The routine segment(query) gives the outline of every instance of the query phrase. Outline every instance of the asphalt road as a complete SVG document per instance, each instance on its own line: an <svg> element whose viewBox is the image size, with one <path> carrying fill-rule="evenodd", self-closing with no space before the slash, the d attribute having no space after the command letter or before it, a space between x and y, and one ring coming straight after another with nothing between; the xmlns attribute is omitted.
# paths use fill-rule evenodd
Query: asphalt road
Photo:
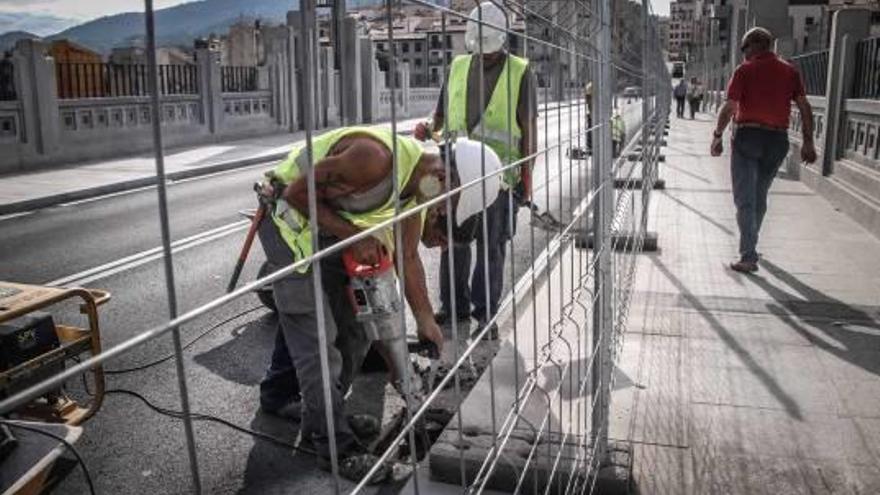
<svg viewBox="0 0 880 495"><path fill-rule="evenodd" d="M63 205L20 216L0 219L1 279L29 283L58 283L96 287L110 290L114 297L101 311L102 340L107 349L168 318L164 273L161 260L156 189L149 188ZM237 300L181 329L182 340L188 343L212 325L247 310L252 311L206 335L187 350L185 364L193 411L213 415L293 441L297 426L258 414L258 385L271 351L274 321L252 295ZM272 163L173 183L168 187L172 237L175 242L174 266L181 313L222 295L247 226L237 212L254 206L250 185ZM153 412L134 398L110 394L97 416L85 425L85 433L78 445L89 466L99 494L185 493L191 485L181 422ZM199 422L195 428L204 493L286 493L307 490L332 491L332 478L316 470L312 460L216 424ZM539 158L535 165L535 203L565 221L580 191L588 191L587 162L568 161L565 144ZM133 389L164 408L179 409L178 385L173 360L144 371L108 377L108 389ZM543 249L551 234L529 227L529 216L521 209L513 252L516 277L528 267L533 255ZM385 389L383 374L364 375L355 386L362 410L385 415L399 404L390 389ZM577 127L576 116L563 108L539 116L540 148L569 137L569 122ZM169 335L111 361L106 369L120 369L149 362L171 352ZM74 467L54 493L86 493L84 478ZM431 290L437 288L438 253L423 252ZM641 111L638 100L621 107L629 130L635 128ZM241 279L253 279L263 255L256 246ZM55 317L65 323L82 323L82 317L68 308Z"/></svg>

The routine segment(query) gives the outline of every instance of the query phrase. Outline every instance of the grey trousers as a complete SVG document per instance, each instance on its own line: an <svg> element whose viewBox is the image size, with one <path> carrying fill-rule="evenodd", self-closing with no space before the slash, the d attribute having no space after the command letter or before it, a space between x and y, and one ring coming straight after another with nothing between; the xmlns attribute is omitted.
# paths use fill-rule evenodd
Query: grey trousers
<svg viewBox="0 0 880 495"><path fill-rule="evenodd" d="M276 339L276 346L283 346L287 349L276 349L266 377L276 378L286 372L296 376L303 401L301 435L312 442L320 456L329 457L329 438L324 403L324 389L329 386L333 413L333 421L338 452L343 456L346 450L358 442L347 422L344 409L344 395L351 384L369 348L370 344L360 324L356 323L347 293L348 278L343 267L341 253L329 256L321 261L323 297L323 310L331 384L323 384L320 362L318 316L312 273L301 274L295 273L273 283L275 303L278 309L279 330L283 338ZM258 233L272 272L294 262L293 254L270 219L265 219L260 226ZM322 247L333 244L334 239L322 239ZM290 360L278 359L285 351L289 354ZM290 390L290 396L296 395L296 390Z"/></svg>
<svg viewBox="0 0 880 495"><path fill-rule="evenodd" d="M734 201L737 212L737 222L740 234L739 250L742 261L758 262L758 255L756 249L760 230L767 208L767 199L770 187L780 166L789 149L787 132L767 130L758 128L743 127L736 130L733 141L731 159L731 171Z"/></svg>

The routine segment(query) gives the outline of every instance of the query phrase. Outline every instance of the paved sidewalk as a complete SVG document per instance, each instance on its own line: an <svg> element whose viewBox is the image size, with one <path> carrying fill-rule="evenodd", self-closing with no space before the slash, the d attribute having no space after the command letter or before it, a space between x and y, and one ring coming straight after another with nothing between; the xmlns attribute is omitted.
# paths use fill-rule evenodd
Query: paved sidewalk
<svg viewBox="0 0 880 495"><path fill-rule="evenodd" d="M751 276L736 274L724 266L736 257L738 237L728 169L729 155L714 159L707 154L712 126L709 115L700 114L697 121L673 119L662 173L668 188L654 195L652 229L659 233L660 253L641 257L621 365L620 389L614 394L612 436L634 441L634 477L641 494L723 494L880 493L880 242L803 185L781 177L773 184L767 218L759 245L763 258L760 272Z"/></svg>
<svg viewBox="0 0 880 495"><path fill-rule="evenodd" d="M0 214L11 214L155 184L155 157L151 152L130 157L105 160L53 169L44 169L35 172L0 176ZM306 137L303 131L190 147L167 149L165 155L166 174L169 179L176 180L238 168L283 158L294 144ZM410 132L420 118L399 122L398 128L401 133ZM381 123L377 127L388 127L391 123Z"/></svg>

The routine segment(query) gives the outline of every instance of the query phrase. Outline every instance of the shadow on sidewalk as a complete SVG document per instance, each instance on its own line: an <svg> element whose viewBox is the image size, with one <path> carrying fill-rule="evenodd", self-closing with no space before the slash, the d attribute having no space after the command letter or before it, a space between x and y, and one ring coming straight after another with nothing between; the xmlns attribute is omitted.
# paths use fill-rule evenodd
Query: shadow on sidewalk
<svg viewBox="0 0 880 495"><path fill-rule="evenodd" d="M712 184L712 181L700 175L669 163L664 163L663 167L669 168L689 177L693 178L705 184Z"/></svg>
<svg viewBox="0 0 880 495"><path fill-rule="evenodd" d="M867 371L880 376L880 361L878 353L880 349L880 323L876 315L872 315L864 310L850 305L809 286L778 265L766 259L761 259L761 265L769 273L796 291L796 295L776 286L766 279L757 275L749 279L770 295L777 302L767 304L768 310L815 346Z"/></svg>
<svg viewBox="0 0 880 495"><path fill-rule="evenodd" d="M736 234L732 230L695 207L671 194L667 191L663 191L664 196L691 212L695 214L707 222L711 224L729 236L733 236Z"/></svg>
<svg viewBox="0 0 880 495"><path fill-rule="evenodd" d="M759 364L751 354L742 346L716 317L684 283L656 256L650 256L651 260L660 272L677 288L681 295L705 320L717 334L723 342L760 381L766 388L780 403L791 417L798 420L803 418L800 408L794 399L784 390L773 376Z"/></svg>

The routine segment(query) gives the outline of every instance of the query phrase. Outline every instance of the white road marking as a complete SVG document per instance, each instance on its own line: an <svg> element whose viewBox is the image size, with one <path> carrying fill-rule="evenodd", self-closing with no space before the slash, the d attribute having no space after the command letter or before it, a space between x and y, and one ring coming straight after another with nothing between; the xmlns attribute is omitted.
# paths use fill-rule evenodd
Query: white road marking
<svg viewBox="0 0 880 495"><path fill-rule="evenodd" d="M16 218L25 216L30 215L36 212L36 210L32 210L30 211L15 213L13 213L0 216L0 221L10 220Z"/></svg>
<svg viewBox="0 0 880 495"><path fill-rule="evenodd" d="M67 276L49 282L44 285L60 286L83 285L122 272L126 271L163 257L162 247L160 246L128 256ZM249 226L251 220L241 220L181 239L172 243L172 253L177 253L226 236L245 229Z"/></svg>

